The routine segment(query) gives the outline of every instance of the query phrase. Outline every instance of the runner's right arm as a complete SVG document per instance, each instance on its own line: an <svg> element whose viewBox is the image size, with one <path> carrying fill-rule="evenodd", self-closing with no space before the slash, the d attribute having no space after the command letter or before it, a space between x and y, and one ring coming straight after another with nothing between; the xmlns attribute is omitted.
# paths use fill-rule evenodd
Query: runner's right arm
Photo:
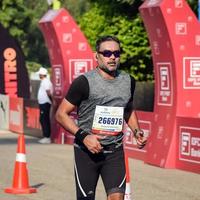
<svg viewBox="0 0 200 200"><path fill-rule="evenodd" d="M76 137L76 133L81 134L80 128L75 124L74 120L70 118L70 114L74 109L75 111L76 107L80 105L81 101L88 98L89 92L89 85L87 79L82 75L75 79L70 87L66 96L62 101L56 113L56 119L65 129L71 133ZM83 142L88 149L90 151L93 153L97 153L101 151L102 148L98 140L98 136L94 135L88 135L80 142Z"/></svg>
<svg viewBox="0 0 200 200"><path fill-rule="evenodd" d="M75 135L79 128L75 123L73 119L70 118L70 113L78 107L83 99L87 98L87 94L89 86L87 86L87 79L82 75L81 75L73 81L68 91L66 96L62 101L58 108L57 112L56 113L56 119L66 130Z"/></svg>

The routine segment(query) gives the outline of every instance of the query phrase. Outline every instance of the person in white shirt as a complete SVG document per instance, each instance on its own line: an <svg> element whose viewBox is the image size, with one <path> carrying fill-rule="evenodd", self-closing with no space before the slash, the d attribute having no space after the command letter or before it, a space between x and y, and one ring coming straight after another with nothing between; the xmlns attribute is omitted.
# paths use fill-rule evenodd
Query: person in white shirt
<svg viewBox="0 0 200 200"><path fill-rule="evenodd" d="M51 136L51 128L50 117L50 113L52 101L53 100L52 97L53 87L51 81L47 78L48 72L46 68L41 67L37 73L39 76L41 81L40 84L37 97L40 111L40 121L42 129L43 134L43 138L39 140L39 143L43 144L47 144L51 143L50 134Z"/></svg>

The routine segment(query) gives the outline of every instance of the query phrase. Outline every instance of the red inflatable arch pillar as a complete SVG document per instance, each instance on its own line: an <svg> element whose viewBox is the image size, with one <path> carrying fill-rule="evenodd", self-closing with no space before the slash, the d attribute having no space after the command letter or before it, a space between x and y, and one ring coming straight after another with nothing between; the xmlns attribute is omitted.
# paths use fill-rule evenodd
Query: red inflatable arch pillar
<svg viewBox="0 0 200 200"><path fill-rule="evenodd" d="M155 97L153 119L150 139L147 148L147 152L145 162L163 167L175 168L175 167L192 171L200 172L199 163L200 165L200 103L199 105L200 94L200 25L196 17L188 5L185 0L146 0L139 9L149 36L152 52L155 74Z"/></svg>
<svg viewBox="0 0 200 200"><path fill-rule="evenodd" d="M58 10L50 10L43 16L39 22L39 25L45 39L49 54L52 70L52 78L54 89L54 97L58 105L63 98L69 86L76 77L92 69L95 65L95 61L93 57L93 53L85 37L74 20L68 12L68 11L63 8ZM71 138L59 125L53 118L52 125L52 139L57 143L65 143L65 139Z"/></svg>

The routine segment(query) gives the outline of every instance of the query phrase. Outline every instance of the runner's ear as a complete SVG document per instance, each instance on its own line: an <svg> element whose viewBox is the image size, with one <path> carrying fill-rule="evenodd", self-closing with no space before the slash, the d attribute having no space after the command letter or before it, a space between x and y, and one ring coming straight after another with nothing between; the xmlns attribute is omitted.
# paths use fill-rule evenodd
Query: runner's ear
<svg viewBox="0 0 200 200"><path fill-rule="evenodd" d="M96 51L95 53L94 51L93 56L97 62L98 59L98 56Z"/></svg>

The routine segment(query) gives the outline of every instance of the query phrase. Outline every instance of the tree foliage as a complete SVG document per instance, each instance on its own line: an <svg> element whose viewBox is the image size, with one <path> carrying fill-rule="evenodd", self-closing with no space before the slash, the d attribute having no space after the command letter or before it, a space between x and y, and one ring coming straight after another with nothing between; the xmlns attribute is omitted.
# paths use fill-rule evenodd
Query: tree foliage
<svg viewBox="0 0 200 200"><path fill-rule="evenodd" d="M117 4L110 1L105 0L104 4L101 3L101 1L97 1L93 4L91 9L80 18L79 19L79 23L81 28L85 34L93 48L95 47L95 42L98 36L105 35L113 35L117 36L120 40L122 49L121 64L121 69L127 71L134 76L138 80L153 80L153 75L152 70L153 70L151 58L151 53L146 32L144 28L143 24L138 12L134 12L138 7L131 6L126 3L123 7L121 2Z"/></svg>
<svg viewBox="0 0 200 200"><path fill-rule="evenodd" d="M97 37L101 35L115 35L120 39L123 51L121 59L121 69L125 70L136 77L137 80L153 80L153 69L151 55L151 51L149 47L148 38L141 19L138 12L138 8L143 2L143 0L75 0L61 0L62 7L66 8L77 21L92 47L94 48ZM47 12L48 8L47 1L35 0L0 0L0 22L20 44L26 57L27 64L31 71L36 71L39 66L42 65L46 67L50 67L49 58L44 39L38 25L39 19ZM197 1L187 0L190 5L197 15L197 10L198 8Z"/></svg>
<svg viewBox="0 0 200 200"><path fill-rule="evenodd" d="M138 12L138 7L144 2L140 0L104 0L104 3L100 0L91 0L91 9L87 12L79 17L78 21L82 30L85 34L93 48L95 47L95 42L98 36L105 35L115 35L120 39L122 48L121 65L121 69L127 71L131 74L138 80L142 81L153 80L153 67L150 48L148 38L141 18ZM191 6L196 13L197 6L192 0L188 0Z"/></svg>
<svg viewBox="0 0 200 200"><path fill-rule="evenodd" d="M42 34L38 27L38 21L44 12L46 8L47 11L47 4L41 3L41 1L19 0L2 0L0 3L0 10L1 8L0 17L0 22L4 27L8 29L10 33L19 43L24 52L27 64L28 67L32 68L31 71L36 71L39 65L43 65L45 66L49 65L49 61L48 56L47 49L46 49ZM34 69L35 67L36 65L36 69Z"/></svg>
<svg viewBox="0 0 200 200"><path fill-rule="evenodd" d="M90 8L90 4L88 0L63 0L62 3L62 7L65 7L75 19L76 19L82 15L83 13L87 12Z"/></svg>

